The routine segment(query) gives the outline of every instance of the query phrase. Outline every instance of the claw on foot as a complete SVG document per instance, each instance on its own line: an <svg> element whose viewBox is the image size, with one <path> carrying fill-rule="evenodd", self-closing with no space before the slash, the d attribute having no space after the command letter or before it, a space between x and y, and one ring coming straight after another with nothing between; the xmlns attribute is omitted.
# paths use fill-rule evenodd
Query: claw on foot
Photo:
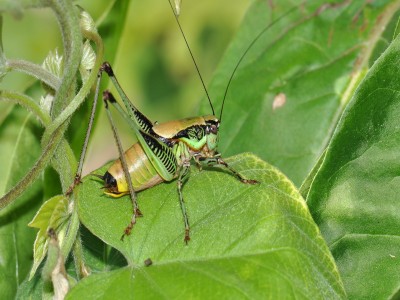
<svg viewBox="0 0 400 300"><path fill-rule="evenodd" d="M189 229L186 229L185 232L185 236L184 241L187 246L188 244L188 243L190 240Z"/></svg>
<svg viewBox="0 0 400 300"><path fill-rule="evenodd" d="M124 232L120 239L122 242L124 239L124 237L130 235L133 228L136 223L136 217L142 217L143 215L139 209L140 208L135 209L134 216L133 215L130 223L124 230Z"/></svg>
<svg viewBox="0 0 400 300"><path fill-rule="evenodd" d="M76 186L80 184L81 182L82 184L81 177L81 176L77 174L76 174L74 178L74 181L73 182L69 187L66 192L66 196L70 196L72 193L75 187Z"/></svg>
<svg viewBox="0 0 400 300"><path fill-rule="evenodd" d="M135 223L133 222L131 222L125 229L123 234L120 239L122 242L124 239L124 237L130 235L131 232Z"/></svg>
<svg viewBox="0 0 400 300"><path fill-rule="evenodd" d="M135 214L136 217L143 217L143 215L139 209L140 208L136 209Z"/></svg>
<svg viewBox="0 0 400 300"><path fill-rule="evenodd" d="M259 184L260 182L256 180L246 179L242 179L241 182L246 184L250 184L254 185L255 184Z"/></svg>

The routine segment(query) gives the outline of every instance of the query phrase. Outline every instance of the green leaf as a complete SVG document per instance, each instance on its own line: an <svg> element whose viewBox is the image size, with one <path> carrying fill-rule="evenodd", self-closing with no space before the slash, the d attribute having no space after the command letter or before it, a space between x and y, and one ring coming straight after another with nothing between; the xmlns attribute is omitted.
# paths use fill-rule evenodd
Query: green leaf
<svg viewBox="0 0 400 300"><path fill-rule="evenodd" d="M171 298L187 298L194 293L206 297L219 291L228 297L236 297L246 295L250 298L270 297L281 298L299 295L309 299L324 297L338 298L344 296L341 282L332 258L300 195L290 181L277 170L251 154L242 154L226 161L246 178L260 180L260 185L247 185L240 182L230 174L217 168L208 168L202 171L192 168L190 177L183 190L191 228L191 240L187 246L183 243L184 233L183 219L178 199L176 182L164 183L139 193L138 198L140 208L144 216L138 220L130 235L121 242L120 238L131 217L132 205L129 197L114 199L103 193L101 180L92 176L86 177L79 187L78 211L82 223L97 236L123 253L132 267L91 277L81 282L71 294L71 298L95 298L94 291L116 297L121 293L136 295L145 295L149 293L161 294ZM149 257L155 265L143 269L144 262ZM107 169L103 167L93 173L102 175Z"/></svg>
<svg viewBox="0 0 400 300"><path fill-rule="evenodd" d="M33 300L42 300L43 282L41 278L40 274L36 274L31 280L25 280L19 287L15 299L19 299L24 300L28 299Z"/></svg>
<svg viewBox="0 0 400 300"><path fill-rule="evenodd" d="M14 297L18 286L22 282L29 272L32 261L32 245L34 240L35 232L28 229L27 225L34 215L39 206L42 199L41 184L41 180L37 180L24 194L8 207L0 212L0 288L2 298L9 299ZM0 178L0 195L2 195L21 179L27 170L32 166L32 162L40 155L40 143L37 124L30 114L25 112L21 107L15 107L4 119L0 125L0 163L2 174Z"/></svg>
<svg viewBox="0 0 400 300"><path fill-rule="evenodd" d="M46 201L41 207L37 213L34 218L29 224L30 227L38 228L39 232L37 233L34 245L34 263L31 270L29 280L31 280L37 269L47 253L48 247L48 231L50 227L58 233L61 231L61 226L67 221L68 215L68 198L63 195L58 195ZM63 236L61 235L61 241Z"/></svg>
<svg viewBox="0 0 400 300"><path fill-rule="evenodd" d="M325 148L340 115L348 100L355 85L365 73L373 48L381 38L382 30L390 19L385 16L395 13L396 9L387 10L394 1L385 1L366 3L362 1L332 1L328 4L317 1L308 1L300 5L293 1L275 1L272 6L270 1L258 0L250 8L238 33L223 59L209 88L218 116L229 78L240 58L259 33L271 22L298 5L290 14L285 16L261 36L247 54L238 69L229 88L222 118L220 152L227 155L250 151L280 168L298 187L310 171ZM201 112L208 115L210 111L207 101L203 99ZM278 95L284 100L277 108L276 103ZM386 15L381 16L386 9ZM382 38L387 45L388 41Z"/></svg>
<svg viewBox="0 0 400 300"><path fill-rule="evenodd" d="M399 272L400 268L400 240L399 236L400 218L400 183L399 179L400 169L400 66L399 61L400 41L398 37L373 66L365 79L360 85L340 121L326 153L325 158L310 187L307 200L315 221L319 226L336 260L349 297L353 299L387 299L398 298L400 282Z"/></svg>
<svg viewBox="0 0 400 300"><path fill-rule="evenodd" d="M307 177L303 182L299 190L300 194L302 195L304 199L307 199L309 191L313 181L321 166L325 158L326 152L326 148L325 150L320 157L316 163L313 168L307 176Z"/></svg>
<svg viewBox="0 0 400 300"><path fill-rule="evenodd" d="M80 229L82 240L84 256L85 263L93 273L97 273L103 271L108 271L123 267L127 265L126 261L122 254L114 248L106 244L88 230L83 226ZM68 272L71 274L73 272Z"/></svg>
<svg viewBox="0 0 400 300"><path fill-rule="evenodd" d="M120 252L104 243L92 234L86 228L82 226L80 230L83 246L85 265L94 273L98 273L104 271L108 271L120 268L126 266L126 261ZM26 279L18 288L16 299L43 299L43 294L42 296L44 286L41 273L37 271L31 280ZM70 258L66 265L68 274L69 281L73 285L77 282L72 278L76 276L75 266L72 259Z"/></svg>
<svg viewBox="0 0 400 300"><path fill-rule="evenodd" d="M62 254L57 236L55 231L51 229L48 230L49 241L48 245L47 258L42 271L42 277L44 282L43 291L43 299L64 299L67 293L70 288L70 285L66 271L64 263L64 258Z"/></svg>

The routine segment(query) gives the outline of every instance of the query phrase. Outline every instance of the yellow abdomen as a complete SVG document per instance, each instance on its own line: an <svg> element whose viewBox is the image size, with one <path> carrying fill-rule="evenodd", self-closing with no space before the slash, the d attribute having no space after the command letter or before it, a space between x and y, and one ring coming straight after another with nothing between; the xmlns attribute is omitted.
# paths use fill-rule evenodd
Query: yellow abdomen
<svg viewBox="0 0 400 300"><path fill-rule="evenodd" d="M136 143L124 153L127 165L129 170L130 176L134 190L138 191L146 189L156 185L162 182L163 180L158 174L143 150L139 143ZM116 179L117 183L118 193L121 193L115 196L121 196L125 194L129 193L128 185L125 178L120 158L113 163L113 165L108 169L108 173ZM110 195L114 192L110 191Z"/></svg>

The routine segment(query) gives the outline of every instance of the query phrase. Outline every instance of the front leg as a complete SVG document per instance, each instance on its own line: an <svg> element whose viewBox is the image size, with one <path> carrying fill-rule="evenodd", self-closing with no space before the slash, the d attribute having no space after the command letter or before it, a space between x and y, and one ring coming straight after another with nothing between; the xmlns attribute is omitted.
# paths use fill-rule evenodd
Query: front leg
<svg viewBox="0 0 400 300"><path fill-rule="evenodd" d="M190 163L188 164L184 164L179 168L178 175L177 185L180 203L181 208L183 217L184 218L185 232L184 242L187 244L190 239L190 229L189 222L183 197L182 189L184 182L186 179L190 171Z"/></svg>
<svg viewBox="0 0 400 300"><path fill-rule="evenodd" d="M258 184L259 182L255 180L249 179L244 178L243 176L234 169L227 164L221 157L217 156L210 158L205 158L203 159L209 166L220 165L224 166L226 168L239 180L243 183L248 184Z"/></svg>
<svg viewBox="0 0 400 300"><path fill-rule="evenodd" d="M202 166L201 161L202 157L198 155L196 155L193 157L196 165L200 172L201 170L202 172Z"/></svg>

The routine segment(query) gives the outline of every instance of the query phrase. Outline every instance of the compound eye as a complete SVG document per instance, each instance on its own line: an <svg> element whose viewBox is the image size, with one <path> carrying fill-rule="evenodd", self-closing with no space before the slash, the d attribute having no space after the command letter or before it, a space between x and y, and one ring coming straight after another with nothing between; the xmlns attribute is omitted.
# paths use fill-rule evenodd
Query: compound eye
<svg viewBox="0 0 400 300"><path fill-rule="evenodd" d="M211 125L210 128L210 132L214 134L217 134L218 130L218 127L215 125Z"/></svg>

